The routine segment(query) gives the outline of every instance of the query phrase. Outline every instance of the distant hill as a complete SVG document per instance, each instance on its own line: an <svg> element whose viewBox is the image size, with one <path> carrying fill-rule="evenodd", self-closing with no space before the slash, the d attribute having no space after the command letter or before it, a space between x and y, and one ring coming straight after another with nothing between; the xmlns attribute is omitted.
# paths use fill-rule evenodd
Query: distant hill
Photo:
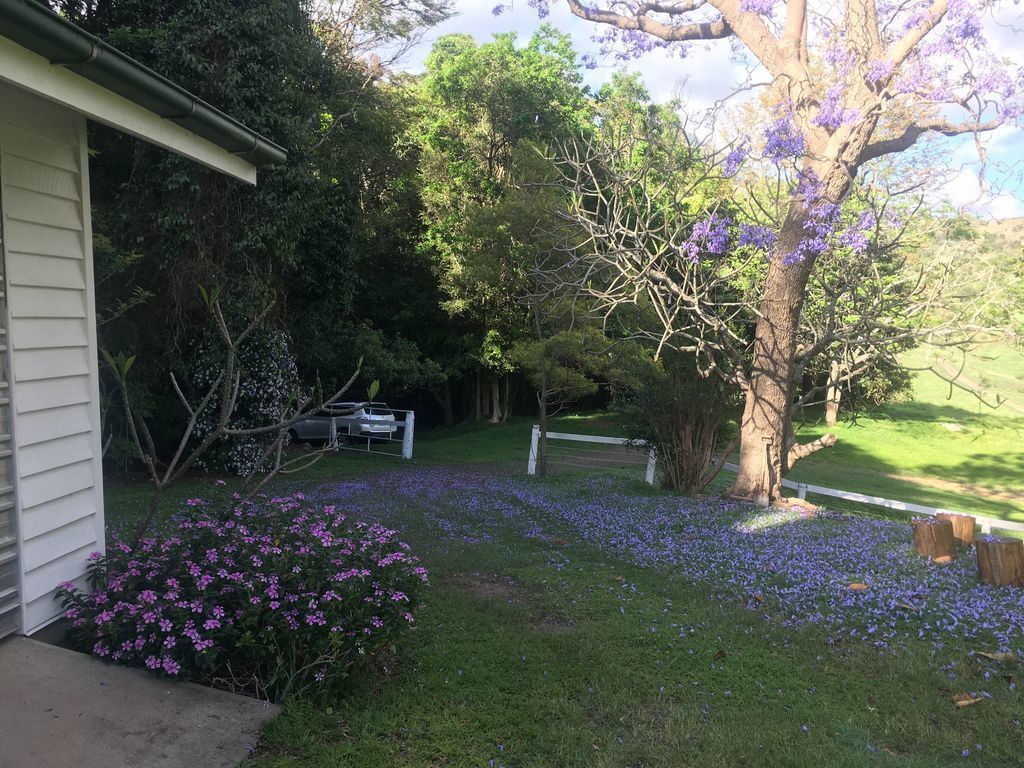
<svg viewBox="0 0 1024 768"><path fill-rule="evenodd" d="M1024 246L1024 216L1002 220L978 221L974 223L975 228L982 235L984 240L990 242L994 247L1003 246L1014 251Z"/></svg>
<svg viewBox="0 0 1024 768"><path fill-rule="evenodd" d="M983 344L968 354L966 361L956 356L943 354L941 350L919 347L903 356L903 363L916 372L914 379L913 400L917 402L936 403L947 400L962 408L972 411L987 412L983 404L993 405L1001 401L1001 413L1014 418L1024 418L1024 354L1010 345L999 343ZM962 364L964 368L957 379L957 386L951 390L940 378L921 369L932 368L943 377L955 377ZM977 393L976 397L965 390Z"/></svg>

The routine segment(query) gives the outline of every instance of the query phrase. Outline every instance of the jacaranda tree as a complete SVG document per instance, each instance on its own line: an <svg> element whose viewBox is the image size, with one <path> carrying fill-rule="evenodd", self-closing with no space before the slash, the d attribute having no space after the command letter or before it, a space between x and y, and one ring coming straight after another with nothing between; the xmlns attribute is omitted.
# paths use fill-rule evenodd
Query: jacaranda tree
<svg viewBox="0 0 1024 768"><path fill-rule="evenodd" d="M686 56L689 44L722 41L749 58L761 74L775 109L763 122L761 138L733 147L725 164L733 168L748 157L776 164L788 190L783 212L764 245L770 260L759 301L752 353L746 363L727 373L746 394L741 426L740 470L732 490L739 497L779 496L782 477L796 461L835 441L833 436L806 446L796 442L791 425L798 324L815 261L835 247L861 239L849 230L840 209L862 167L878 158L904 152L929 136L975 135L980 145L994 129L1021 124L1023 75L1020 65L999 57L984 31L986 17L999 11L1000 2L983 0L847 0L810 7L807 0L590 0L529 0L543 17L553 4L564 2L574 15L604 27L598 39L620 56L640 56L654 48L670 48ZM693 238L679 259L699 259L702 252L721 253L723 237ZM714 225L694 226L694 232L724 232L722 218L716 214Z"/></svg>

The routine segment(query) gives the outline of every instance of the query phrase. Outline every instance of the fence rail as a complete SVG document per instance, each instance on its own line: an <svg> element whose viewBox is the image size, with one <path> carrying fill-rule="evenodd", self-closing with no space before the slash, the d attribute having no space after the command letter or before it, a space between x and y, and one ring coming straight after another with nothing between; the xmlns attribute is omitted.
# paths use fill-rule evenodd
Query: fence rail
<svg viewBox="0 0 1024 768"><path fill-rule="evenodd" d="M959 511L933 507L809 484L783 479L783 487L797 491L798 498L805 499L808 493L866 505L875 506L927 516L942 514L970 514ZM582 435L554 432L547 432L547 439L616 445L628 445L642 448L642 444L628 439L604 436ZM1024 532L1024 523L972 514L984 534L995 529ZM533 426L527 472L530 476L536 474L540 430L539 425ZM648 452L646 479L648 484L654 485L656 461L653 449ZM738 465L726 462L722 469L732 472L738 472Z"/></svg>
<svg viewBox="0 0 1024 768"><path fill-rule="evenodd" d="M546 432L545 436L547 440L578 442L594 444L613 445L642 448L642 444L629 439L605 436L585 435L557 432ZM540 433L540 426L534 424L531 435L531 440L527 471L528 475L536 475L537 467ZM655 476L656 459L653 449L647 451L647 461L645 479L648 484L653 485Z"/></svg>
<svg viewBox="0 0 1024 768"><path fill-rule="evenodd" d="M993 528L1024 532L1024 523L999 519L960 511L934 507L841 490L783 479L782 486L797 491L798 498L805 499L808 493L845 500L856 503L909 512L917 515L934 516L940 514L969 515L975 518L983 533L990 533ZM739 469L738 465L727 462L723 467L726 471L735 472Z"/></svg>

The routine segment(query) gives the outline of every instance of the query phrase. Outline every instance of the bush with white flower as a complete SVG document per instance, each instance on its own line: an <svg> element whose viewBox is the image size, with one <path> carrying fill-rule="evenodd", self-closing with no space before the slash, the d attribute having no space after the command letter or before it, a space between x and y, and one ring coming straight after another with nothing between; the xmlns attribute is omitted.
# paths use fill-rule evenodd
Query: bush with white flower
<svg viewBox="0 0 1024 768"><path fill-rule="evenodd" d="M288 497L239 503L227 514L218 514L203 499L191 499L188 517L179 522L173 535L142 540L135 546L116 541L106 556L94 554L89 570L93 591L87 594L68 582L58 591L71 624L70 638L81 649L114 662L274 700L289 694L334 686L395 641L413 622L413 611L428 574L392 529L353 520L336 507L310 504L301 493Z"/></svg>
<svg viewBox="0 0 1024 768"><path fill-rule="evenodd" d="M239 375L237 400L228 425L235 429L261 428L279 421L294 397L298 381L298 374L288 335L281 331L255 332L239 345L236 363ZM258 436L235 436L218 442L195 463L200 469L229 471L245 477L268 469L273 462L264 455L267 447L276 437L275 432ZM189 368L189 381L198 393L206 393L223 370L223 355L219 347L211 340L199 345ZM220 412L219 390L198 417L194 437L200 440L215 429Z"/></svg>

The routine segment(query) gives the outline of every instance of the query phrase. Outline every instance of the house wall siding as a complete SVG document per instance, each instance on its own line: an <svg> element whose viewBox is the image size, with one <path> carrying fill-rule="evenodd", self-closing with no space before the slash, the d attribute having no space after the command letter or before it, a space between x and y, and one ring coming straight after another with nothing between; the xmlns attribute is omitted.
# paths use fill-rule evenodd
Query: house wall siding
<svg viewBox="0 0 1024 768"><path fill-rule="evenodd" d="M0 83L0 171L9 314L12 405L24 632L30 633L60 616L60 606L52 599L56 586L66 580L84 584L88 554L104 548L100 428L89 205L85 118L66 109Z"/></svg>

